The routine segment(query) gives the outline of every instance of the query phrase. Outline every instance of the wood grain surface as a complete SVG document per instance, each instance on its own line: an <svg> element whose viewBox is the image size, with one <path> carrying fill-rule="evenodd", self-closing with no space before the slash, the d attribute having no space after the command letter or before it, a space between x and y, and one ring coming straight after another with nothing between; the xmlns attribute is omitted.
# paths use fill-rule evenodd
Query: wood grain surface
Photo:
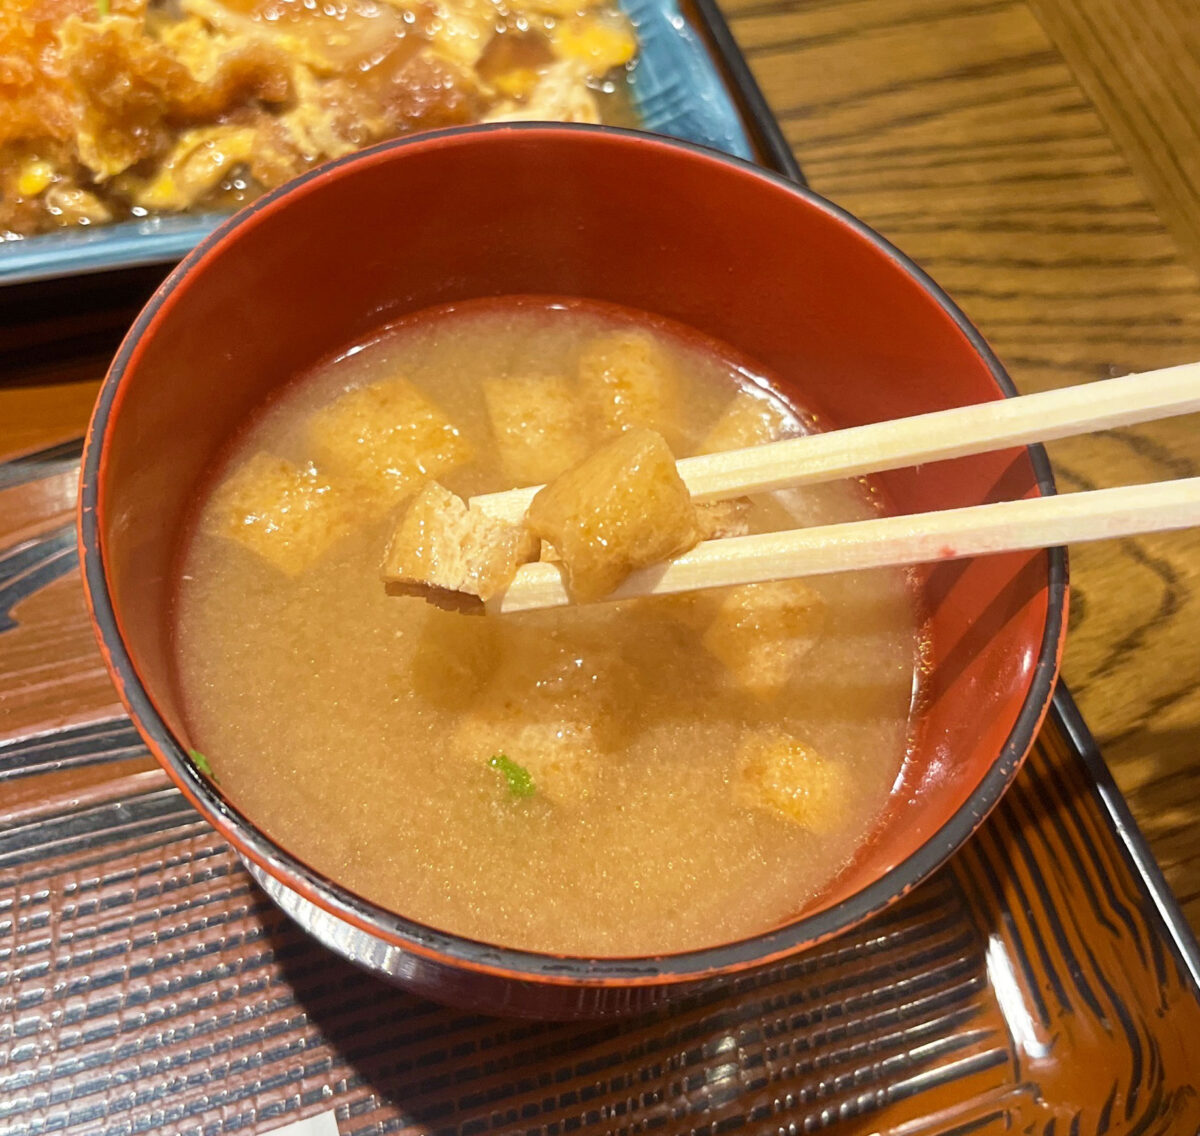
<svg viewBox="0 0 1200 1136"><path fill-rule="evenodd" d="M89 632L75 558L72 510L81 439L99 381L118 340L163 273L155 268L0 291L0 1132L207 1135L273 1131L288 1120L333 1110L339 1132L448 1136L493 1132L889 1132L928 1136L1021 1132L1175 1136L1200 1126L1194 1067L1200 1007L1182 955L1113 830L1092 755L1083 761L1052 714L1012 790L949 867L865 924L794 959L644 1017L573 1025L505 1022L434 1005L383 987L303 934L252 882L236 855L172 787L121 712ZM1200 297L1188 114L1161 110L1166 96L1185 98L1198 46L1184 21L1186 0L862 0L727 0L735 28L815 188L856 211L924 263L986 332L1023 390L1034 390L1200 358ZM1200 535L1187 534L1084 548L1074 558L1073 630L1065 671L1193 925L1200 926L1200 694L1200 604L1193 581ZM1200 464L1193 420L1062 443L1051 452L1064 489L1192 475ZM1089 40L1086 21L1104 16L1103 36ZM1162 153L1158 130L1171 132L1177 155ZM1136 76L1149 65L1160 79L1142 89Z"/></svg>
<svg viewBox="0 0 1200 1136"><path fill-rule="evenodd" d="M133 727L111 723L0 752L0 780L45 782L41 769L85 755L111 775L73 786L74 799L45 799L0 822L0 915L22 928L0 947L0 1128L8 1136L129 1136L248 1136L318 1112L333 1111L342 1136L561 1136L718 1136L723 1133L925 1136L1183 1136L1200 1126L1200 1098L1192 1087L1200 1002L1178 968L1086 778L1052 723L1044 730L1020 780L951 866L866 923L798 957L652 1013L611 1022L519 1023L436 1006L379 983L306 937L254 884L235 854L155 769L137 771L127 759Z"/></svg>
<svg viewBox="0 0 1200 1136"><path fill-rule="evenodd" d="M1200 212L1195 185L1200 172L1200 18L1188 0L726 0L729 19L814 188L857 213L921 262L980 326L1025 392L1200 358ZM1194 928L1200 923L1200 532L1083 547L1073 555L1072 631L1064 672ZM0 294L0 451L40 453L45 461L82 432L98 381L122 330L154 284L154 274L129 274ZM44 645L18 629L7 636L0 670L21 676L0 706L0 738L102 718L118 709L90 642L76 581L63 577L27 601L54 607L54 619L28 618L26 624L58 639L63 663L43 671ZM1056 444L1051 451L1062 489L1072 490L1200 473L1200 434L1193 418ZM0 523L9 531L28 523L31 539L70 522L70 476L44 481L45 508L25 518L29 498L0 483Z"/></svg>
<svg viewBox="0 0 1200 1136"><path fill-rule="evenodd" d="M1200 112L1200 9L1187 0L726 0L730 22L813 187L859 215L912 255L954 296L990 340L1021 390L1032 391L1200 358ZM1194 929L1200 921L1200 531L1082 547L1072 555L1071 633L1063 671ZM1192 417L1058 444L1050 448L1061 490L1073 490L1190 475L1200 472L1200 423Z"/></svg>

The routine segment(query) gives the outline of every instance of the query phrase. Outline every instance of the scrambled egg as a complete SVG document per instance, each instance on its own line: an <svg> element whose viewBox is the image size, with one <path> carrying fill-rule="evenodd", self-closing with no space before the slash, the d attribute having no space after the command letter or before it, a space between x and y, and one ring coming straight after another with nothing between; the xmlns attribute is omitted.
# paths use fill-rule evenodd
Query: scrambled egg
<svg viewBox="0 0 1200 1136"><path fill-rule="evenodd" d="M318 5L299 0L8 0L0 6L0 239L157 213L231 208L319 163L389 137L425 128L474 122L537 119L596 122L606 117L604 94L633 63L638 45L628 20L607 0L332 0Z"/></svg>

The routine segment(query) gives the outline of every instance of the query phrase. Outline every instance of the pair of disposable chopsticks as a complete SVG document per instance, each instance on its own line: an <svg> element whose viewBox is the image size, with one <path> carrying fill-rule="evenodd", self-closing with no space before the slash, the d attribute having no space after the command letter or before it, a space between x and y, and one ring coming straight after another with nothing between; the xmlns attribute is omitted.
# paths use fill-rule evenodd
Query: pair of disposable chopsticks
<svg viewBox="0 0 1200 1136"><path fill-rule="evenodd" d="M1200 479L1196 478L995 503L708 541L672 560L632 573L607 599L618 599L853 570L961 558L1183 528L1200 524ZM677 467L695 501L709 501L869 474L1200 411L1200 362L1081 385L680 460ZM539 562L522 566L508 589L489 604L490 611L508 612L560 606L571 603L559 565ZM521 519L539 486L476 497L472 500L491 515L514 521Z"/></svg>

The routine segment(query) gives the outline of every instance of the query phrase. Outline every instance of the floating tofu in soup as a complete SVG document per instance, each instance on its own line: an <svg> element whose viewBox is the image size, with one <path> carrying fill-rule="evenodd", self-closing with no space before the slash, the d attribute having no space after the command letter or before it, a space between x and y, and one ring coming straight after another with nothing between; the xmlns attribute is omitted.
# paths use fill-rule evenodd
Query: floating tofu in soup
<svg viewBox="0 0 1200 1136"><path fill-rule="evenodd" d="M847 797L852 788L843 767L823 757L798 739L782 733L764 733L748 737L739 748L735 792L736 798L743 806L765 810L818 833L835 831L848 811Z"/></svg>
<svg viewBox="0 0 1200 1136"><path fill-rule="evenodd" d="M566 379L553 376L515 376L507 378L486 378L481 385L504 476L515 485L534 485L548 482L585 457L588 449L588 432L574 389Z"/></svg>
<svg viewBox="0 0 1200 1136"><path fill-rule="evenodd" d="M601 762L625 736L628 712L633 703L626 667L611 643L598 636L563 634L540 628L528 628L510 638L498 668L456 730L452 744L462 760L485 760L500 752L531 774L536 791L555 803L568 804L586 798L599 775Z"/></svg>
<svg viewBox="0 0 1200 1136"><path fill-rule="evenodd" d="M610 432L578 381L579 359L598 344L652 338L678 378L678 442L692 447L721 418L750 424L729 446L757 439L763 413L783 408L786 435L804 428L783 397L748 398L724 416L751 372L744 360L709 340L600 303L492 297L419 314L290 383L232 439L233 456L205 496L179 562L172 653L193 742L218 771L228 799L295 856L381 908L447 933L511 949L590 957L650 957L746 939L810 909L872 833L902 775L912 731L914 664L923 657L918 612L904 569L626 599L501 614L464 595L450 611L427 601L429 583L486 593L512 571L513 529L475 527L470 498L545 479L547 489L526 493L529 552L547 562L517 569L556 581L570 569L582 592L601 593L628 571L683 551L692 540L877 516L874 504L855 480L697 506L677 474L672 437L637 426ZM450 463L460 458L458 426L475 456L452 473L398 481L407 498L387 510L356 500L363 479L388 463L409 475L447 442ZM420 585L420 595L399 595L379 577L392 534L390 575ZM419 447L396 424L420 420L434 437ZM389 383L403 374L421 395ZM312 419L326 447L310 444Z"/></svg>
<svg viewBox="0 0 1200 1136"><path fill-rule="evenodd" d="M578 600L597 600L615 589L631 571L660 561L689 549L699 538L696 511L664 439L653 431L635 428L614 439L537 493L526 515L530 529L557 550L566 569L570 591Z"/></svg>
<svg viewBox="0 0 1200 1136"><path fill-rule="evenodd" d="M531 781L531 796L539 796L555 805L568 806L585 802L593 793L601 771L601 756L589 725L565 721L535 721L515 713L489 721L483 720L465 724L458 730L455 740L462 755L485 762L501 754L528 773Z"/></svg>
<svg viewBox="0 0 1200 1136"><path fill-rule="evenodd" d="M386 510L415 493L426 479L446 474L471 460L471 447L457 426L434 404L406 380L393 378L346 392L311 418L307 435L320 464L354 482L355 493Z"/></svg>
<svg viewBox="0 0 1200 1136"><path fill-rule="evenodd" d="M759 698L768 699L778 694L798 671L801 663L814 647L823 632L825 620L824 602L819 594L800 580L785 580L739 586L729 589L722 597L715 617L702 637L704 647L723 663L736 683Z"/></svg>
<svg viewBox="0 0 1200 1136"><path fill-rule="evenodd" d="M611 636L611 624L600 609L574 608L566 621L547 619L543 613L509 617L503 623L502 656L485 693L485 703L508 708L519 705L538 718L593 724L599 744L615 743L623 736L625 717L629 712L634 691L627 661L623 659Z"/></svg>
<svg viewBox="0 0 1200 1136"><path fill-rule="evenodd" d="M635 427L644 427L668 434L677 418L678 379L673 363L649 335L634 330L600 335L585 346L580 356L579 379L584 400L605 432L614 434Z"/></svg>
<svg viewBox="0 0 1200 1136"><path fill-rule="evenodd" d="M776 440L784 436L786 419L782 411L769 399L755 395L743 390L737 393L716 421L697 449L697 454L707 454L745 448Z"/></svg>
<svg viewBox="0 0 1200 1136"><path fill-rule="evenodd" d="M302 467L262 451L252 456L220 485L206 514L207 522L223 535L236 540L286 574L295 576L315 561L347 530L344 496L310 463Z"/></svg>
<svg viewBox="0 0 1200 1136"><path fill-rule="evenodd" d="M497 626L494 620L468 617L429 606L426 618L418 635L409 673L412 690L423 700L444 709L459 710L482 689L495 671L498 660Z"/></svg>
<svg viewBox="0 0 1200 1136"><path fill-rule="evenodd" d="M523 524L515 525L490 517L477 508L469 508L465 502L436 482L429 482L409 504L385 552L381 573L384 582L404 588L434 589L488 599L509 585L519 565L536 558L541 545Z"/></svg>

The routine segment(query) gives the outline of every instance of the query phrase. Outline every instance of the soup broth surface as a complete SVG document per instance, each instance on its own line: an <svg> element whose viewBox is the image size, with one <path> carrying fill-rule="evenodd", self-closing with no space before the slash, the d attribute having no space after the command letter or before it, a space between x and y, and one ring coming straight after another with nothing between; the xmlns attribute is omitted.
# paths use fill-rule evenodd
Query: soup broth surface
<svg viewBox="0 0 1200 1136"><path fill-rule="evenodd" d="M384 592L380 558L404 505L383 508L370 494L342 493L339 536L297 571L285 571L228 533L221 487L258 454L322 468L312 442L314 417L347 393L402 376L450 421L471 456L436 478L463 496L513 487L492 426L498 392L528 376L556 377L575 398L582 358L598 338L631 331L648 338L678 379L666 436L678 458L696 451L738 394L763 400L782 434L803 432L805 418L721 346L656 320L598 305L515 300L471 303L414 317L292 383L237 439L194 526L182 559L174 642L191 743L205 755L227 796L285 849L360 895L412 919L480 940L519 948L596 956L655 954L709 946L760 933L802 912L852 858L896 784L905 758L917 639L916 618L904 571L855 572L806 581L817 601L815 642L774 692L748 688L708 644L726 592L600 604L507 616L459 614ZM748 523L756 531L865 518L876 510L861 484L845 481L756 499ZM756 797L765 782L780 800L771 755L794 743L803 759L784 768L803 821ZM602 417L583 410L578 431L599 445ZM505 775L516 767L532 774L528 796Z"/></svg>

